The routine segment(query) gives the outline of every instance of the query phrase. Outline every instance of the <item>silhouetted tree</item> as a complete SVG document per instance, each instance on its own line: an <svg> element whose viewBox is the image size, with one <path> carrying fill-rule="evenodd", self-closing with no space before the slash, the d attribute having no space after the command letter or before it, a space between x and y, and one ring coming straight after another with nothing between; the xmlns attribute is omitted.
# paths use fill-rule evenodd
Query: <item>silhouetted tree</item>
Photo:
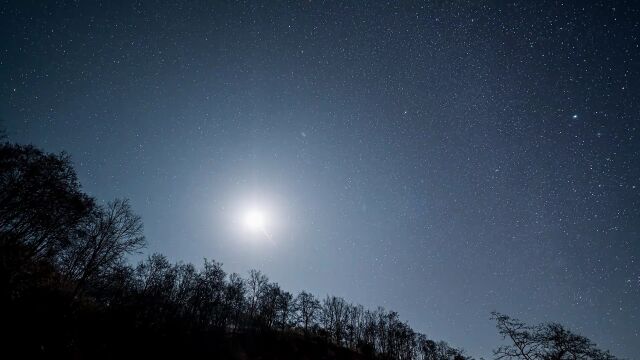
<svg viewBox="0 0 640 360"><path fill-rule="evenodd" d="M0 146L0 207L0 246L4 253L10 249L19 246L22 250L22 256L26 259L51 259L68 246L76 235L77 228L94 209L94 200L82 193L69 157L65 154L47 154L33 147L5 143Z"/></svg>
<svg viewBox="0 0 640 360"><path fill-rule="evenodd" d="M600 350L587 338L573 333L559 324L553 323L531 326L503 314L492 312L492 319L496 321L498 330L504 339L508 339L511 343L497 348L494 352L497 360L503 359L542 360L571 360L575 359L588 360L612 360L616 358L608 352Z"/></svg>
<svg viewBox="0 0 640 360"><path fill-rule="evenodd" d="M292 294L286 291L280 291L276 303L276 318L277 325L281 331L288 330L294 322L293 318L294 314L294 303Z"/></svg>
<svg viewBox="0 0 640 360"><path fill-rule="evenodd" d="M320 302L311 294L307 292L303 291L296 297L295 303L296 303L297 324L302 327L305 335L309 334L309 331L316 323L320 309Z"/></svg>
<svg viewBox="0 0 640 360"><path fill-rule="evenodd" d="M246 293L246 287L245 282L237 273L232 273L229 277L225 293L225 300L228 307L230 321L230 325L235 332L241 326L246 303L245 299Z"/></svg>
<svg viewBox="0 0 640 360"><path fill-rule="evenodd" d="M258 312L259 316L259 322L261 326L267 329L271 329L275 327L277 319L277 315L279 302L282 295L282 291L277 283L267 283L260 299Z"/></svg>
<svg viewBox="0 0 640 360"><path fill-rule="evenodd" d="M205 259L204 266L197 279L195 287L195 293L193 299L193 307L196 312L196 316L201 327L214 327L222 330L226 325L226 314L221 312L224 299L225 283L225 279L226 275L219 262L211 261Z"/></svg>
<svg viewBox="0 0 640 360"><path fill-rule="evenodd" d="M259 271L255 270L250 270L249 274L249 278L247 280L247 290L249 311L248 315L250 319L254 319L257 314L258 306L267 289L268 282L268 278L263 274Z"/></svg>
<svg viewBox="0 0 640 360"><path fill-rule="evenodd" d="M322 316L324 329L326 330L335 344L341 345L344 338L347 319L347 303L343 298L334 296L327 296L323 302L322 307Z"/></svg>
<svg viewBox="0 0 640 360"><path fill-rule="evenodd" d="M143 318L146 324L151 327L160 327L165 325L175 314L175 310L174 302L176 291L177 268L170 263L165 256L158 254L153 254L135 268L134 274L135 278L135 290L138 296L137 300L141 305L141 309L138 313L139 317Z"/></svg>
<svg viewBox="0 0 640 360"><path fill-rule="evenodd" d="M377 346L378 342L377 340L378 336L377 321L377 312L370 310L365 310L363 315L363 319L362 338L360 346L364 351L374 353L378 351L378 347Z"/></svg>
<svg viewBox="0 0 640 360"><path fill-rule="evenodd" d="M195 322L196 309L199 307L196 303L196 289L199 274L193 264L178 264L174 267L176 268L175 302L178 309L178 314L184 318L188 322Z"/></svg>
<svg viewBox="0 0 640 360"><path fill-rule="evenodd" d="M143 227L140 217L133 213L127 200L116 200L103 207L96 207L88 218L83 221L82 225L67 248L62 252L58 261L63 274L76 283L74 294L75 296L92 277L101 275L108 271L115 265L124 261L125 256L143 248L146 243L142 231Z"/></svg>
<svg viewBox="0 0 640 360"><path fill-rule="evenodd" d="M451 347L447 343L442 341L438 342L428 339L425 335L421 334L416 336L416 348L415 352L416 360L466 360L471 358L466 356L462 351Z"/></svg>
<svg viewBox="0 0 640 360"><path fill-rule="evenodd" d="M69 157L65 154L48 154L32 146L4 143L0 145L0 306L3 310L10 311L4 303L23 299L24 293L36 291L40 285L45 283L53 286L60 281L60 276L53 268L58 255L72 244L81 225L94 209L94 200L82 192Z"/></svg>
<svg viewBox="0 0 640 360"><path fill-rule="evenodd" d="M364 309L362 305L353 305L349 304L347 310L347 315L346 334L347 346L353 349L357 349L359 344L362 342L363 332L365 326L364 321Z"/></svg>

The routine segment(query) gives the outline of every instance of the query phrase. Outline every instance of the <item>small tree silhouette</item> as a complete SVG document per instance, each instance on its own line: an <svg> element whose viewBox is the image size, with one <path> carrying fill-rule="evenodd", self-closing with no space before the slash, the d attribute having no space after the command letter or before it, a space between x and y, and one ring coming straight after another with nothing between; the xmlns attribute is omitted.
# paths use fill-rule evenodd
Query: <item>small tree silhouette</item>
<svg viewBox="0 0 640 360"><path fill-rule="evenodd" d="M497 360L503 359L512 360L572 360L576 359L587 360L612 360L616 358L608 352L598 349L595 344L585 337L575 334L556 323L541 324L536 326L530 326L518 320L496 312L492 312L492 319L496 321L496 325L503 338L509 340L510 344L498 347L494 352Z"/></svg>

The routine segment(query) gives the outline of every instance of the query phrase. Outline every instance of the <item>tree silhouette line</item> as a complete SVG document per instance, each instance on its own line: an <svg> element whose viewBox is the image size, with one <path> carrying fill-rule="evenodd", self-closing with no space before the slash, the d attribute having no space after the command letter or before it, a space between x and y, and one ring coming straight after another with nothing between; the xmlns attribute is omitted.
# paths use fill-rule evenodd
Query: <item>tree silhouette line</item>
<svg viewBox="0 0 640 360"><path fill-rule="evenodd" d="M128 201L118 199L103 205L82 191L68 155L46 153L32 146L5 142L0 147L0 304L5 336L4 352L18 351L25 356L110 358L137 354L145 357L210 353L222 358L251 358L251 347L257 347L254 358L295 358L285 352L263 353L290 344L311 349L306 353L292 347L290 352L310 359L310 353L324 354L314 358L333 358L449 360L471 359L463 351L416 332L394 312L380 308L370 310L335 296L318 297L305 291L295 295L282 289L258 270L250 270L247 277L226 273L219 262L205 259L201 267L183 263L171 263L162 254L153 254L135 266L127 262L127 256L140 251L146 245L141 218L134 214ZM615 359L608 352L599 350L591 341L573 333L558 324L530 326L502 314L493 313L499 332L509 342L495 350L496 359L552 360L575 359Z"/></svg>

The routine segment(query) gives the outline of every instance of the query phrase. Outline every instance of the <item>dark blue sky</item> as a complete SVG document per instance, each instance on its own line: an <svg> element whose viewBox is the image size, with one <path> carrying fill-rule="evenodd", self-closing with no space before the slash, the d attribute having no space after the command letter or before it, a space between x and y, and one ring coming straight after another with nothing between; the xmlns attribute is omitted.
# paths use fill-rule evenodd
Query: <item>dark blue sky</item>
<svg viewBox="0 0 640 360"><path fill-rule="evenodd" d="M172 259L200 263L203 256L223 262L226 270L245 274L251 268L261 269L286 290L338 295L372 308L379 305L396 310L417 330L466 349L471 355L488 357L500 340L488 315L494 309L530 322L559 321L619 355L634 358L640 351L640 8L634 1L520 2L380 2L340 4L321 2L216 2L212 1L58 2L3 1L0 6L0 115L12 141L33 143L53 152L65 150L71 154L85 190L103 200L127 196L144 220L149 252L162 252ZM236 212L249 200L270 208L272 242L252 240L235 225Z"/></svg>

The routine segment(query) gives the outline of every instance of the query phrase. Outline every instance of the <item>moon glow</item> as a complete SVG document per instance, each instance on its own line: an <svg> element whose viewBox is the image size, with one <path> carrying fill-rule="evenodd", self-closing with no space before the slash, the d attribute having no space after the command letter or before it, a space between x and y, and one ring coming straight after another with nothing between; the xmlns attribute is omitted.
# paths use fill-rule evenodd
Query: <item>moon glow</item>
<svg viewBox="0 0 640 360"><path fill-rule="evenodd" d="M250 209L245 213L243 222L245 227L249 230L253 232L262 232L265 226L266 221L266 217L263 211L259 209L255 208L254 209Z"/></svg>
<svg viewBox="0 0 640 360"><path fill-rule="evenodd" d="M271 236L267 230L269 223L269 218L268 214L264 209L257 207L251 207L244 212L242 220L243 227L254 236L263 237L270 240Z"/></svg>

